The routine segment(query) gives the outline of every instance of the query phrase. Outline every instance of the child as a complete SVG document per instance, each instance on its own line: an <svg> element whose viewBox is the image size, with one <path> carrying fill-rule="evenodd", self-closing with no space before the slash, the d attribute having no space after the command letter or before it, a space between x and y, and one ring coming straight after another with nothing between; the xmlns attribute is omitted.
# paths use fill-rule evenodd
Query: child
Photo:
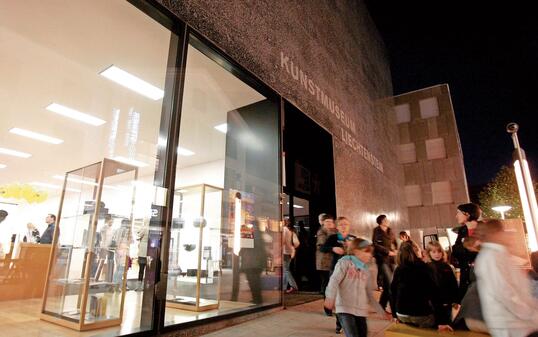
<svg viewBox="0 0 538 337"><path fill-rule="evenodd" d="M366 317L369 311L370 305L374 306L377 312L389 319L379 304L373 297L373 292L375 289L375 264L371 263L373 254L373 248L370 242L360 238L355 238L348 246L348 254L340 259L337 263L326 290L325 308L332 310L336 306L335 311L339 321L343 327L346 337L367 337L367 328Z"/></svg>
<svg viewBox="0 0 538 337"><path fill-rule="evenodd" d="M436 285L439 296L439 305L436 309L439 311L435 314L439 319L439 323L444 324L450 324L451 321L452 305L458 302L458 284L452 268L447 262L447 258L446 253L438 241L435 241L428 244L426 248L425 260L430 268L432 272L433 279Z"/></svg>
<svg viewBox="0 0 538 337"><path fill-rule="evenodd" d="M397 258L397 266L391 286L394 306L393 315L398 318L401 322L423 328L432 328L436 327L441 331L452 330L450 326L446 324L442 324L442 320L438 315L439 298L440 292L438 291L428 266L421 259L421 253L419 247L412 240L401 243Z"/></svg>

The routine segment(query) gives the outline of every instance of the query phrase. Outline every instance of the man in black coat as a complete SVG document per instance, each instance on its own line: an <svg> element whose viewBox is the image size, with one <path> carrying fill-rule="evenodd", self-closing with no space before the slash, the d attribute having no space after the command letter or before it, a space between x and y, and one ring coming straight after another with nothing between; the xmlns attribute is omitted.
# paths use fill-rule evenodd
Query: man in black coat
<svg viewBox="0 0 538 337"><path fill-rule="evenodd" d="M384 310L391 299L390 292L390 283L391 285L394 269L394 258L397 254L396 250L397 244L390 227L390 222L386 215L382 214L377 217L376 220L378 226L374 228L372 240L374 247L374 255L378 267L378 271L381 275L383 291L380 297L379 303ZM394 310L392 304L390 310Z"/></svg>

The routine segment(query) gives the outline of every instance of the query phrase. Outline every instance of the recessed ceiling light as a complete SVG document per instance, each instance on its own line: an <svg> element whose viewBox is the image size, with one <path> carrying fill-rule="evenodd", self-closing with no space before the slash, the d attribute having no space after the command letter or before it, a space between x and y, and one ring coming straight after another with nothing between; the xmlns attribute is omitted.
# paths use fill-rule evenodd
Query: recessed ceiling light
<svg viewBox="0 0 538 337"><path fill-rule="evenodd" d="M178 147L178 154L182 156L191 156L195 154L194 152L184 148L180 147Z"/></svg>
<svg viewBox="0 0 538 337"><path fill-rule="evenodd" d="M144 162L128 158L121 156L117 156L112 159L129 165L131 165L139 167L144 167L148 166L148 164Z"/></svg>
<svg viewBox="0 0 538 337"><path fill-rule="evenodd" d="M69 118L71 118L91 125L98 126L103 124L107 122L106 121L88 114L84 113L57 103L51 103L45 108L48 110Z"/></svg>
<svg viewBox="0 0 538 337"><path fill-rule="evenodd" d="M0 148L0 154L4 154L22 158L27 158L31 157L31 154L26 153L10 149L4 148Z"/></svg>
<svg viewBox="0 0 538 337"><path fill-rule="evenodd" d="M164 91L157 87L124 70L112 65L98 74L105 77L119 84L144 96L154 100L158 100L164 97Z"/></svg>
<svg viewBox="0 0 538 337"><path fill-rule="evenodd" d="M305 208L303 206L297 205L294 204L293 207L299 209Z"/></svg>
<svg viewBox="0 0 538 337"><path fill-rule="evenodd" d="M31 185L48 188L53 189L61 189L63 188L59 185L51 184L40 182L31 182L30 185ZM67 191L77 192L81 192L80 190L71 188L66 188Z"/></svg>
<svg viewBox="0 0 538 337"><path fill-rule="evenodd" d="M70 182L78 183L86 185L94 186L98 186L98 183L97 183L93 181L86 180L70 177L67 180ZM107 185L106 184L102 186L105 188L120 190L120 188L115 186ZM65 176L59 175L54 175L53 178L59 180L64 180L65 178Z"/></svg>
<svg viewBox="0 0 538 337"><path fill-rule="evenodd" d="M70 176L67 180L71 182L79 183L87 185L95 186L99 185L96 182L92 181L85 180L71 177ZM54 175L53 178L59 180L64 180L65 178L65 176L59 175Z"/></svg>
<svg viewBox="0 0 538 337"><path fill-rule="evenodd" d="M0 169L5 168L8 166L4 164L0 164Z"/></svg>
<svg viewBox="0 0 538 337"><path fill-rule="evenodd" d="M27 130L18 128L12 128L8 131L11 133L26 137L45 142L53 144L59 144L63 143L63 140L53 137L42 134Z"/></svg>
<svg viewBox="0 0 538 337"><path fill-rule="evenodd" d="M227 133L227 123L222 123L224 124L220 124L214 127L217 130L225 134Z"/></svg>

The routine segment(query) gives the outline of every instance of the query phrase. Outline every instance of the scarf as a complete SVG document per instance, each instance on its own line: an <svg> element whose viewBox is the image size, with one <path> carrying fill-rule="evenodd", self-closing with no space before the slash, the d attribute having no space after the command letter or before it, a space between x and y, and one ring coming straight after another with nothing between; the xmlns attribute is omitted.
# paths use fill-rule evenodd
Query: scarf
<svg viewBox="0 0 538 337"><path fill-rule="evenodd" d="M341 258L341 260L350 260L354 265L357 269L366 270L368 269L368 265L357 258L356 256L352 255L346 255Z"/></svg>

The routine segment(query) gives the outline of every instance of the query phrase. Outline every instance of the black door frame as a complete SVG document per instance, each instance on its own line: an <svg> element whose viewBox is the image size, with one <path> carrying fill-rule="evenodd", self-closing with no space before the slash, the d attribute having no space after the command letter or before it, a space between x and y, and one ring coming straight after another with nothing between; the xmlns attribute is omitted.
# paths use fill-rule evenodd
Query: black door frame
<svg viewBox="0 0 538 337"><path fill-rule="evenodd" d="M155 286L148 291L153 292L153 302L146 305L151 308L152 329L133 333L125 336L154 336L183 329L241 316L282 306L283 300L281 292L280 303L267 305L195 321L172 325L164 326L168 269L169 241L172 222L172 215L177 159L176 149L179 144L179 136L188 45L193 45L206 56L222 66L236 77L279 105L279 119L281 128L278 136L280 147L278 152L282 154L282 116L284 103L281 96L274 90L265 84L253 74L229 57L218 47L194 29L181 20L161 4L154 0L126 0L171 31L171 37L168 60L160 128L159 133L159 139L166 140L166 146L159 147L157 155L157 166L155 170L154 185L167 189L166 206L152 206L152 210L156 216L152 218L155 230L158 231L160 246L157 252L154 274ZM279 186L282 194L282 166L279 162ZM280 217L282 220L282 209L280 209Z"/></svg>

